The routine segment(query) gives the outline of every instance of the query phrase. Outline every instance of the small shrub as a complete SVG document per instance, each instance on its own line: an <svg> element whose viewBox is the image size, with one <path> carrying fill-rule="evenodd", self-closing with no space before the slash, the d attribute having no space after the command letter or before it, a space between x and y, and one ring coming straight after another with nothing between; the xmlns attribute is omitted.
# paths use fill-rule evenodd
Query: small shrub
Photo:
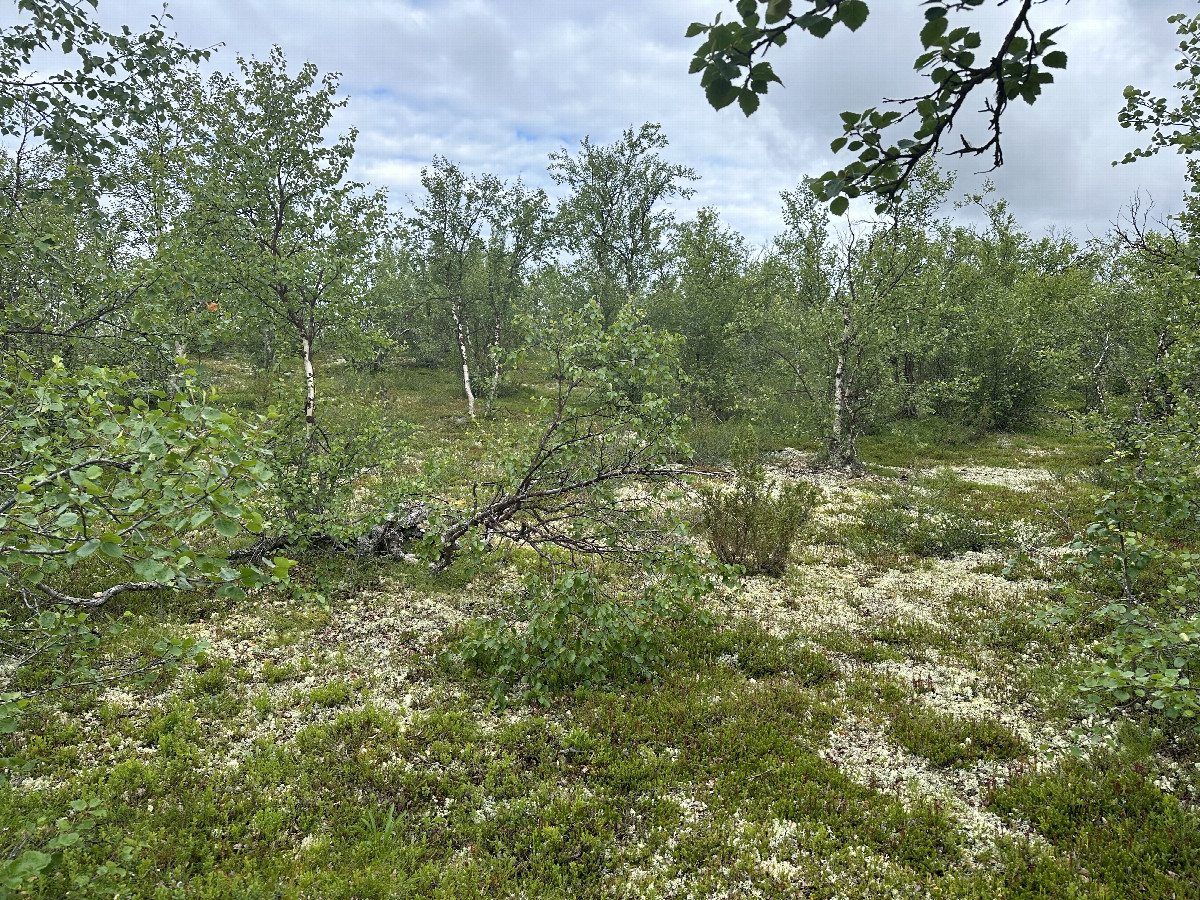
<svg viewBox="0 0 1200 900"><path fill-rule="evenodd" d="M393 468L411 431L405 423L389 419L376 412L367 412L352 424L328 431L320 427L310 436L305 433L302 417L294 414L283 419L271 444L272 492L266 503L270 513L269 531L287 536L293 541L329 544L356 537L364 514L365 501L355 492L365 484L371 484L370 504L377 507L389 506L385 474Z"/></svg>
<svg viewBox="0 0 1200 900"><path fill-rule="evenodd" d="M227 685L227 674L232 667L231 663L225 659L213 665L209 666L203 671L197 674L191 682L189 696L213 695L222 693Z"/></svg>
<svg viewBox="0 0 1200 900"><path fill-rule="evenodd" d="M525 590L516 599L513 620L497 617L469 622L457 643L467 672L490 675L494 700L502 704L511 688L521 696L548 706L552 693L581 686L595 686L619 677L650 678L663 660L662 627L670 620L678 620L712 584L690 553L648 561L640 590L625 590L592 571L573 571L548 579L535 573L525 577Z"/></svg>
<svg viewBox="0 0 1200 900"><path fill-rule="evenodd" d="M270 660L265 660L262 667L262 676L265 681L270 684L276 684L284 682L294 678L298 675L294 666L289 663L282 666L276 664Z"/></svg>
<svg viewBox="0 0 1200 900"><path fill-rule="evenodd" d="M1064 604L1048 611L1050 624L1067 624L1086 634L1093 629L1098 633L1090 649L1098 659L1079 686L1091 706L1123 705L1173 720L1176 727L1196 730L1200 719L1200 546L1200 471L1195 464L1200 451L1200 403L1190 396L1180 401L1170 416L1138 426L1128 425L1107 465L1114 488L1102 497L1093 520L1071 545L1078 555L1074 583L1063 593ZM1189 373L1200 359L1200 350L1188 349Z"/></svg>
<svg viewBox="0 0 1200 900"><path fill-rule="evenodd" d="M334 680L320 687L315 688L309 692L308 697L313 704L326 707L333 707L345 704L349 699L351 692L351 686L343 680Z"/></svg>
<svg viewBox="0 0 1200 900"><path fill-rule="evenodd" d="M768 484L762 465L758 461L757 447L752 436L736 440L730 451L737 478L733 491L707 489L702 491L701 526L708 536L715 555L723 564L743 566L747 574L783 575L792 543L809 518L820 497L816 489L803 483L783 484L774 489Z"/></svg>

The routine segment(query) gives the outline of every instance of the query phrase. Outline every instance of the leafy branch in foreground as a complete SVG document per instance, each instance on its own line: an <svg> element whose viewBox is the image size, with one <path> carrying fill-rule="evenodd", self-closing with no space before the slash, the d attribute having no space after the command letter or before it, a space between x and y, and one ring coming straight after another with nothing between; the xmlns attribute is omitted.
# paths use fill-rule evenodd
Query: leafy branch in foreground
<svg viewBox="0 0 1200 900"><path fill-rule="evenodd" d="M195 64L209 57L209 51L187 48L162 28L169 15L154 18L148 31L135 35L127 26L114 33L107 32L90 16L87 6L95 7L98 0L18 0L16 5L24 20L0 30L0 135L11 136L31 132L55 153L76 156L95 164L100 153L126 141L125 122L147 122L164 111L163 99L151 88L187 60ZM33 64L61 48L63 55L77 57L73 69L69 64L59 73L38 72Z"/></svg>
<svg viewBox="0 0 1200 900"><path fill-rule="evenodd" d="M1200 539L1200 409L1195 396L1195 373L1200 353L1194 334L1188 334L1159 368L1171 387L1164 414L1126 426L1110 461L1115 488L1103 497L1094 520L1072 546L1080 553L1079 568L1083 586L1068 593L1066 606L1054 617L1098 623L1104 635L1091 647L1099 658L1081 686L1092 701L1103 699L1163 713L1168 719L1194 721L1200 717Z"/></svg>
<svg viewBox="0 0 1200 900"><path fill-rule="evenodd" d="M55 602L78 607L97 607L126 592L215 586L219 596L233 596L286 573L287 560L276 560L273 575L248 565L234 570L223 552L212 545L214 534L230 539L261 528L261 515L250 501L268 475L259 455L257 429L186 395L137 397L130 375L97 367L70 373L58 359L52 368L38 377L28 371L0 370L0 587L27 596L31 591Z"/></svg>
<svg viewBox="0 0 1200 900"><path fill-rule="evenodd" d="M982 108L986 124L986 138L971 140L960 134L961 147L946 152L950 155L991 155L993 167L1002 166L1001 121L1010 101L1019 98L1032 105L1055 76L1048 70L1066 68L1067 54L1053 49L1058 28L1036 32L1029 18L1033 7L1046 0L1020 0L1009 26L991 56L977 62L983 39L979 31L968 25L953 25L952 14L969 13L984 5L985 0L925 1L925 22L919 34L923 49L913 67L932 83L928 92L890 102L900 108L842 112L843 134L832 142L831 150L858 153L857 159L836 171L828 171L813 182L816 190L837 216L846 212L850 199L870 192L878 197L877 213L890 208L924 158L937 154L976 89L991 91ZM705 38L694 54L690 71L699 74L710 104L718 110L736 101L747 116L756 112L771 83L782 83L769 61L759 60L773 47L785 45L790 31L800 30L822 39L839 23L856 32L867 20L870 6L863 0L808 0L798 5L789 0L736 0L737 17L722 24L720 14L712 24L692 23L686 36ZM907 119L918 123L909 135L889 143L884 132Z"/></svg>
<svg viewBox="0 0 1200 900"><path fill-rule="evenodd" d="M1138 132L1152 130L1146 147L1132 150L1113 164L1128 163L1157 154L1159 150L1174 147L1179 154L1190 154L1200 148L1200 77L1200 16L1189 17L1178 13L1168 18L1168 22L1177 25L1177 33L1182 39L1178 46L1182 56L1174 68L1187 75L1174 86L1182 95L1177 104L1172 108L1166 98L1154 97L1146 90L1127 85L1124 91L1125 107L1118 113L1118 120L1122 127L1131 128Z"/></svg>
<svg viewBox="0 0 1200 900"><path fill-rule="evenodd" d="M95 689L119 683L147 686L156 682L165 673L174 671L184 662L198 658L208 647L194 638L166 637L139 651L120 656L111 655L114 642L130 629L125 621L118 620L106 625L92 620L86 611L62 605L41 609L32 604L28 615L14 619L0 613L0 651L10 662L7 681L0 685L0 735L17 731L21 716L51 695L69 691ZM3 779L4 761L0 759L0 783Z"/></svg>

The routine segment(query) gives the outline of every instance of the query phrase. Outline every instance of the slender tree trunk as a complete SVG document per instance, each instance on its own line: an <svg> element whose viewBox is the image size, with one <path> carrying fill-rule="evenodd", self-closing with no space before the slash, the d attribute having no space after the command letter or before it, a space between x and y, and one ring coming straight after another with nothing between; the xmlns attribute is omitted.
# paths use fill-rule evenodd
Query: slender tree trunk
<svg viewBox="0 0 1200 900"><path fill-rule="evenodd" d="M1106 417L1109 411L1104 389L1105 382L1104 365L1111 345L1111 332L1106 330L1105 341L1100 355L1092 369L1093 388L1095 395L1096 406Z"/></svg>
<svg viewBox="0 0 1200 900"><path fill-rule="evenodd" d="M1135 406L1134 421L1139 424L1145 424L1146 406L1150 406L1152 417L1157 418L1174 406L1174 399L1168 388L1164 387L1162 375L1159 369L1173 343L1173 339L1167 329L1159 332L1155 357L1140 398Z"/></svg>
<svg viewBox="0 0 1200 900"><path fill-rule="evenodd" d="M303 362L306 385L306 396L304 412L306 440L311 440L315 424L315 402L316 398L315 385L315 375L312 358L312 340L307 333L302 336L302 348Z"/></svg>
<svg viewBox="0 0 1200 900"><path fill-rule="evenodd" d="M182 391L184 387L184 378L182 373L183 367L179 360L185 356L186 350L184 343L180 340L175 340L174 345L174 353L175 363L174 370L169 380L169 385L172 393L178 393Z"/></svg>
<svg viewBox="0 0 1200 900"><path fill-rule="evenodd" d="M829 463L842 467L853 467L856 463L852 416L849 408L847 363L854 338L854 334L848 305L842 304L843 331L837 345L837 359L834 377L833 420L828 449Z"/></svg>
<svg viewBox="0 0 1200 900"><path fill-rule="evenodd" d="M502 331L502 322L498 316L494 324L493 339L493 369L487 402L485 410L485 417L490 416L496 400L502 367L501 349Z"/></svg>
<svg viewBox="0 0 1200 900"><path fill-rule="evenodd" d="M275 346L275 339L274 328L270 325L264 325L260 330L260 336L262 344L262 368L269 371L274 369L276 359Z"/></svg>
<svg viewBox="0 0 1200 900"><path fill-rule="evenodd" d="M457 308L452 302L451 312L456 328L456 335L462 362L463 379L464 389L468 405L468 411L471 418L475 419L475 397L472 389L469 362L469 353L468 349L469 335L466 325L459 313Z"/></svg>
<svg viewBox="0 0 1200 900"><path fill-rule="evenodd" d="M916 370L916 362L913 354L907 352L903 354L902 377L902 386L905 393L901 404L900 415L905 418L917 418L918 412L914 398L915 392Z"/></svg>

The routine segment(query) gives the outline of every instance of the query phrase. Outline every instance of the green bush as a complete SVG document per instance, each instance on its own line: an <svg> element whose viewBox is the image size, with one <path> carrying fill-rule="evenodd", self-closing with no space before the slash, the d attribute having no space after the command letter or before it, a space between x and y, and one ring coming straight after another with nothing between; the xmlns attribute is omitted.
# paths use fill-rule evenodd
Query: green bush
<svg viewBox="0 0 1200 900"><path fill-rule="evenodd" d="M783 575L792 543L808 520L821 496L816 489L804 483L785 483L773 488L767 481L763 467L759 462L756 443L752 435L737 439L730 450L736 473L734 490L703 489L700 523L710 542L715 555L723 564L743 566L747 574Z"/></svg>
<svg viewBox="0 0 1200 900"><path fill-rule="evenodd" d="M296 542L348 541L360 533L362 520L373 521L378 511L389 509L388 487L381 482L403 452L412 429L406 423L369 411L358 418L354 424L329 429L319 428L310 436L305 434L302 416L295 413L283 419L271 444L273 484L265 505L269 508L268 531L282 535ZM369 484L373 489L363 501L355 491Z"/></svg>
<svg viewBox="0 0 1200 900"><path fill-rule="evenodd" d="M1051 622L1071 622L1087 633L1100 630L1102 637L1090 648L1099 658L1080 686L1094 706L1103 701L1132 706L1176 720L1190 720L1193 728L1200 715L1200 525L1200 475L1195 462L1200 453L1200 405L1192 397L1182 397L1170 415L1143 425L1129 425L1109 463L1114 488L1104 496L1093 520L1072 545L1079 554L1078 580L1065 595L1065 605L1051 612Z"/></svg>
<svg viewBox="0 0 1200 900"><path fill-rule="evenodd" d="M695 601L712 587L698 560L688 554L669 554L650 562L639 575L640 589L627 588L590 571L572 571L547 578L534 572L525 577L525 590L515 598L513 616L472 620L462 632L456 645L468 673L490 676L494 700L502 705L510 691L548 706L553 692L603 684L618 677L645 678L652 676L663 661L663 627L694 608Z"/></svg>

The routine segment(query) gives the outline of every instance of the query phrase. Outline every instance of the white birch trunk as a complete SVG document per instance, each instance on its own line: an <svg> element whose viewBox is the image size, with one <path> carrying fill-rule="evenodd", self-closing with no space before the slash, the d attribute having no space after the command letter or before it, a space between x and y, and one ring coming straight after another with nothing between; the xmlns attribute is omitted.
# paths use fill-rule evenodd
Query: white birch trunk
<svg viewBox="0 0 1200 900"><path fill-rule="evenodd" d="M304 413L305 419L305 428L306 440L311 440L313 430L315 426L315 376L312 358L312 343L308 335L303 335L302 340L302 350L304 371L306 383L306 396Z"/></svg>
<svg viewBox="0 0 1200 900"><path fill-rule="evenodd" d="M498 318L494 326L493 339L493 369L485 413L485 417L490 415L496 400L501 373L502 363L501 353L502 323Z"/></svg>
<svg viewBox="0 0 1200 900"><path fill-rule="evenodd" d="M843 330L837 346L837 360L834 378L833 419L829 453L830 462L840 466L848 466L854 464L853 436L850 431L846 366L850 348L854 338L849 309L844 303L842 307Z"/></svg>
<svg viewBox="0 0 1200 900"><path fill-rule="evenodd" d="M471 418L475 419L475 397L472 389L469 362L468 347L469 335L465 324L460 316L457 308L451 303L451 312L456 328L456 333L462 364L464 389L468 405L468 411Z"/></svg>
<svg viewBox="0 0 1200 900"><path fill-rule="evenodd" d="M186 348L181 340L174 341L174 349L175 367L169 383L173 393L178 393L183 390L185 382L183 374L183 367L179 360L185 356Z"/></svg>

